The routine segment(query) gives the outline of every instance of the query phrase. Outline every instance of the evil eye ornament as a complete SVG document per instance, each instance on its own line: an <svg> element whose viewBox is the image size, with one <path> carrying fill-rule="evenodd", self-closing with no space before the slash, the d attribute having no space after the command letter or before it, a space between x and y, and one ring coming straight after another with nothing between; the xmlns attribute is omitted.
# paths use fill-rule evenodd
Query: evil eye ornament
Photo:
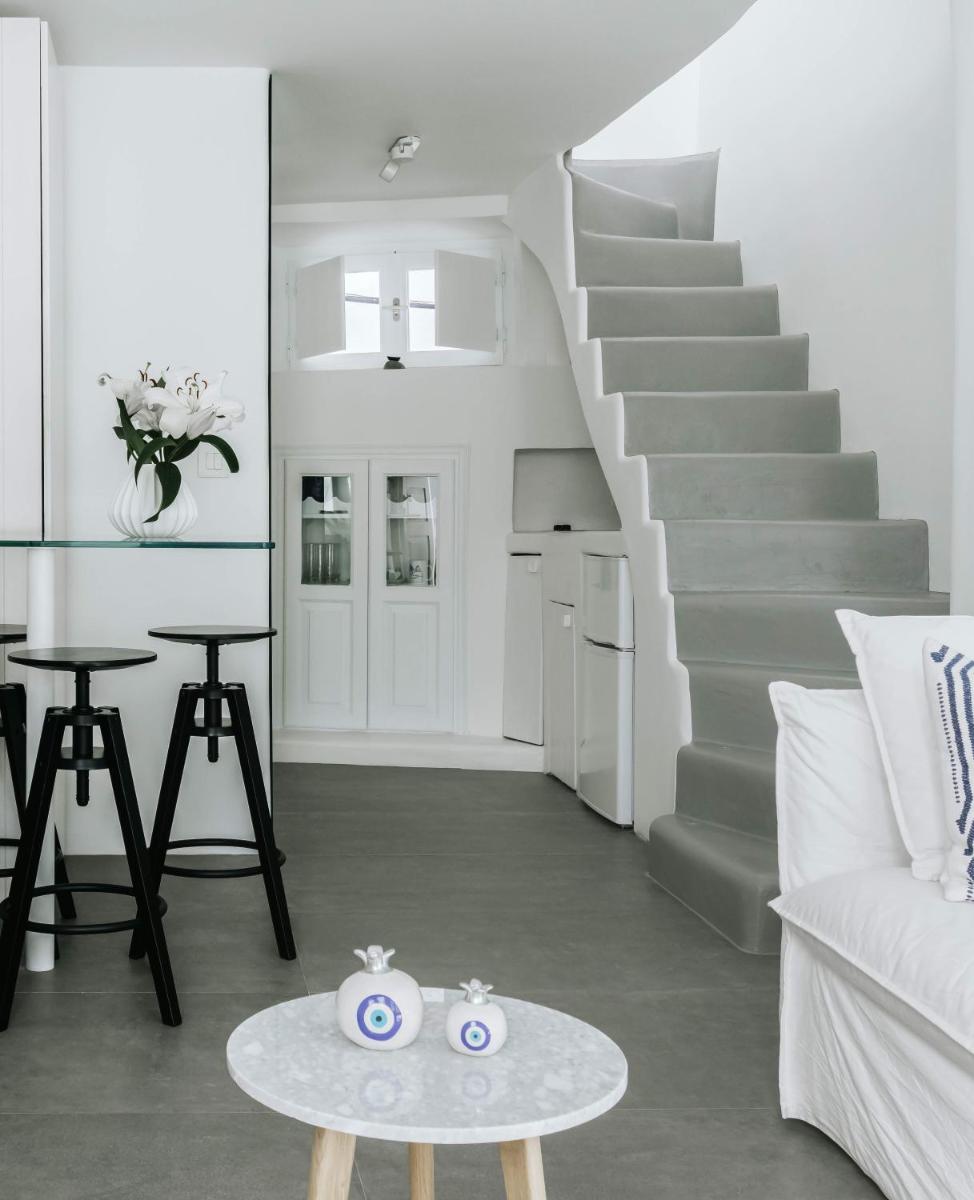
<svg viewBox="0 0 974 1200"><path fill-rule="evenodd" d="M460 1032L460 1041L466 1049L475 1052L483 1051L488 1047L491 1041L491 1033L487 1026L478 1020L471 1020L464 1023Z"/></svg>
<svg viewBox="0 0 974 1200"><path fill-rule="evenodd" d="M401 1010L391 997L380 994L374 994L365 997L358 1006L356 1017L358 1027L364 1036L373 1041L380 1042L389 1041L398 1032L403 1020Z"/></svg>

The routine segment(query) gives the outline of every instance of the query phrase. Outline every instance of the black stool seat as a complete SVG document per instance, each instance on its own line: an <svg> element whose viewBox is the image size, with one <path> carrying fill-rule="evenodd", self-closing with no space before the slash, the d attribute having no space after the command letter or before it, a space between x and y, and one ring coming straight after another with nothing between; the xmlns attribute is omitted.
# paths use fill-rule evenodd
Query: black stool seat
<svg viewBox="0 0 974 1200"><path fill-rule="evenodd" d="M8 659L20 665L41 669L80 672L92 672L119 669L145 664L157 660L157 654L152 651L141 649L98 647L56 647L18 651L8 654Z"/></svg>
<svg viewBox="0 0 974 1200"><path fill-rule="evenodd" d="M257 641L276 636L277 629L266 627L227 625L197 626L183 626L161 627L148 630L149 636L180 643L207 645L211 644L222 645Z"/></svg>
<svg viewBox="0 0 974 1200"><path fill-rule="evenodd" d="M0 644L8 644L22 642L26 639L26 627L21 625L9 624L0 623Z"/></svg>
<svg viewBox="0 0 974 1200"><path fill-rule="evenodd" d="M206 682L182 684L178 697L150 846L153 885L157 891L163 875L215 879L262 875L279 954L285 960L294 960L296 953L280 868L287 860L276 844L246 689L242 683L225 683L220 681L219 656L222 645L260 641L277 635L271 627L225 625L194 625L151 628L148 636L183 643L206 646ZM253 841L227 837L212 837L172 840L171 835L183 772L191 739L206 737L208 762L219 761L219 739L233 736L254 832ZM188 848L247 849L259 855L257 865L240 867L208 868L166 863L168 851ZM139 957L145 947L140 929L133 934L129 955ZM202 718L195 715L202 704ZM229 719L223 718L225 704Z"/></svg>
<svg viewBox="0 0 974 1200"><path fill-rule="evenodd" d="M152 881L153 876L119 711L117 707L91 706L91 673L152 663L157 657L152 650L104 647L58 647L22 651L7 657L19 664L40 669L73 671L75 678L75 703L70 707L51 707L46 710L27 802L23 812L19 844L8 897L0 905L0 1030L7 1029L16 988L25 935L30 931L54 933L55 925L30 920L31 901L40 896L69 897L74 892L96 892L128 896L135 900L136 914L129 919L56 927L63 933L94 934L130 931L145 941L162 1021L168 1025L180 1025L181 1019L162 922L166 907ZM57 875L54 884L37 887L37 875L58 771L69 770L75 773L77 803L84 807L89 801L89 772L99 769L108 770L132 886L109 883L71 883ZM68 730L72 736L70 753L62 748ZM95 730L101 735L102 749L94 746Z"/></svg>

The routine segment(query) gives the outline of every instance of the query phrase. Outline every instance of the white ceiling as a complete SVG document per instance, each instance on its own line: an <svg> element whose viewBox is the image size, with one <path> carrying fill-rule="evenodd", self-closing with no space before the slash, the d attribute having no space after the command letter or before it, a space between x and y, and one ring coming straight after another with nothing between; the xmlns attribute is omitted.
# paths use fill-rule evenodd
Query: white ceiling
<svg viewBox="0 0 974 1200"><path fill-rule="evenodd" d="M273 70L274 203L507 193L546 156L580 144L688 62L738 19L754 0L280 0L30 0L24 3L0 3L0 14L38 16L49 20L59 61L66 64L260 66ZM404 133L419 133L423 143L417 157L390 186L377 178L388 145Z"/></svg>

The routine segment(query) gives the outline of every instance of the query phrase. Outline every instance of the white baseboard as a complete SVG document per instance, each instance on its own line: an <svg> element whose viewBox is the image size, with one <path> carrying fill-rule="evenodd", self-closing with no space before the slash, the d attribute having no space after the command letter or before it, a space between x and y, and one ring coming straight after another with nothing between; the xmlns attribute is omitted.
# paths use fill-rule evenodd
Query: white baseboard
<svg viewBox="0 0 974 1200"><path fill-rule="evenodd" d="M273 755L276 762L448 768L483 770L539 772L543 771L543 747L507 739L443 733L400 733L369 731L332 731L279 729L274 732Z"/></svg>

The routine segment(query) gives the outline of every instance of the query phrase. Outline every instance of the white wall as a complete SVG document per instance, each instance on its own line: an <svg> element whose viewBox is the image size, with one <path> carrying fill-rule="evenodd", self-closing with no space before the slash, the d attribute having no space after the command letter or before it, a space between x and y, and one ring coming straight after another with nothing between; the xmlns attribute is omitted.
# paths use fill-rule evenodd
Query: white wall
<svg viewBox="0 0 974 1200"><path fill-rule="evenodd" d="M971 536L971 515L974 510L974 474L969 467L974 438L974 346L968 331L974 327L974 229L970 217L974 200L974 9L969 0L952 0L956 113L956 316L954 436L954 509L952 572L952 610L961 613L974 613L974 540Z"/></svg>
<svg viewBox="0 0 974 1200"><path fill-rule="evenodd" d="M118 538L106 519L107 506L127 470L121 444L111 431L116 408L109 392L95 384L99 371L126 376L147 360L196 363L205 373L228 369L228 390L247 405L247 420L228 435L240 458L241 472L227 480L200 480L193 458L182 474L199 502L200 518L191 537L265 540L268 535L267 315L268 191L267 72L258 69L72 68L63 70L66 125L66 492L69 536ZM145 646L158 650L158 664L94 678L94 702L120 704L143 811L149 817L154 810L178 684L202 676L203 649L154 643L144 633L151 625L190 623L267 623L270 556L265 551L115 550L68 551L68 638L76 643ZM192 747L174 836L247 836L246 806L229 742L218 766L207 766L197 746ZM247 683L266 767L270 757L267 647L259 644L224 651L224 676ZM93 806L85 812L69 805L68 847L81 852L120 848L116 824L102 779L92 776Z"/></svg>
<svg viewBox="0 0 974 1200"><path fill-rule="evenodd" d="M525 325L533 350L502 366L412 368L402 371L361 370L275 373L272 381L275 457L287 448L338 455L341 447L466 448L469 454L466 487L467 526L459 534L466 607L466 732L487 737L501 736L506 565L505 540L512 528L513 454L517 447L590 445L560 328L547 325L542 309L553 301L537 262L528 255L531 283L525 287ZM561 358L561 365L544 365L545 357Z"/></svg>
<svg viewBox="0 0 974 1200"><path fill-rule="evenodd" d="M881 516L924 518L930 526L932 587L947 588L950 582L951 468L953 309L953 114L949 0L758 0L733 28L701 56L696 65L697 97L692 72L685 71L577 151L578 157L641 157L721 148L716 237L742 240L745 282L779 284L783 331L811 334L811 387L840 388L844 449L878 451ZM679 119L679 110L698 119L695 143Z"/></svg>
<svg viewBox="0 0 974 1200"><path fill-rule="evenodd" d="M746 280L780 285L783 331L811 334L811 386L840 388L844 450L876 450L879 456L881 516L920 517L930 524L932 587L948 589L951 515L951 465L953 318L953 146L949 0L759 0L737 25L703 56L701 70L700 147L721 147L716 236L742 239Z"/></svg>
<svg viewBox="0 0 974 1200"><path fill-rule="evenodd" d="M664 158L695 154L698 148L700 81L700 60L696 59L686 66L582 145L574 148L574 156L580 160L591 159Z"/></svg>

